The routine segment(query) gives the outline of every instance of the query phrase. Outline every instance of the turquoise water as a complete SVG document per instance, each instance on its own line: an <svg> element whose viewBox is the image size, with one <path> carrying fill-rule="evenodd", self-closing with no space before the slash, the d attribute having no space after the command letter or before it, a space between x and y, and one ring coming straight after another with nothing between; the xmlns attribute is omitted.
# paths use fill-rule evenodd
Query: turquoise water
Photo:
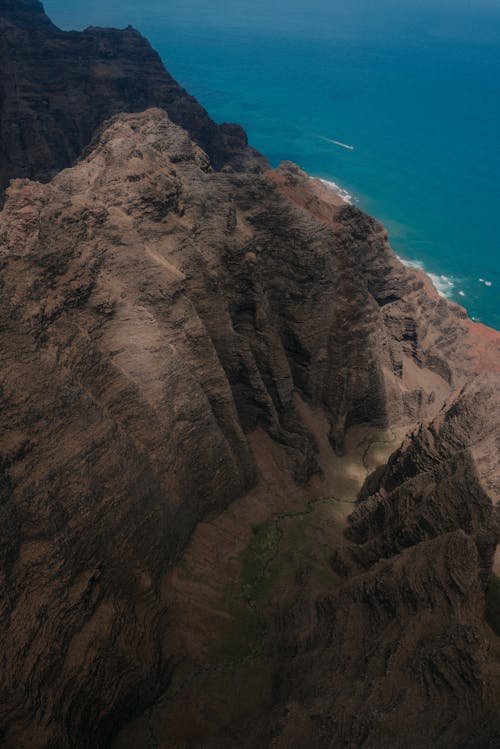
<svg viewBox="0 0 500 749"><path fill-rule="evenodd" d="M395 249L403 258L421 263L448 296L464 305L471 316L500 329L500 146L500 1L440 0L438 8L426 0L350 0L272 0L232 1L183 0L182 6L169 0L107 0L47 0L44 5L55 22L63 28L82 28L88 25L136 25L150 40L173 75L220 121L238 121L246 128L251 142L275 164L290 158L312 174L333 180L350 192L361 207L385 222ZM333 144L330 139L352 146L353 150Z"/></svg>

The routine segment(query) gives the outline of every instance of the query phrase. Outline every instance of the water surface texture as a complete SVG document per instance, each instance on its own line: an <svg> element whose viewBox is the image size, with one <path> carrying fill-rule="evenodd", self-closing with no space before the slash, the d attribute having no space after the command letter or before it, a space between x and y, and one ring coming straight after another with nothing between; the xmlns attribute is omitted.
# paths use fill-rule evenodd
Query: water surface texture
<svg viewBox="0 0 500 749"><path fill-rule="evenodd" d="M171 0L72 0L46 0L46 10L61 28L83 28L89 25L136 26L159 51L170 73L206 107L216 121L239 121L247 130L251 142L275 164L289 158L314 175L338 182L360 206L387 224L395 250L405 259L421 264L432 275L441 292L465 306L472 317L500 329L500 16L498 0L440 0L439 4L422 0L352 0L341 3L336 0L235 0L231 3L218 0L183 0L182 4Z"/></svg>

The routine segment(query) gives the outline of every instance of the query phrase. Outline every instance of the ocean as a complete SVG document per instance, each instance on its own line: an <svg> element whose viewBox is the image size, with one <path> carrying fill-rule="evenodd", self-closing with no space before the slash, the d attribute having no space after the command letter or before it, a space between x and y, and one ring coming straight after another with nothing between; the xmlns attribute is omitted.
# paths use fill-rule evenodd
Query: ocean
<svg viewBox="0 0 500 749"><path fill-rule="evenodd" d="M472 317L500 330L500 0L343 0L184 0L180 3L169 0L73 0L46 0L45 8L56 24L66 29L98 25L126 26L130 23L144 33L159 52L171 74L201 102L216 121L237 121L246 128L251 143L275 165L285 159L294 161L311 174L340 185L347 197L386 224L397 255L429 272L440 292L464 306Z"/></svg>

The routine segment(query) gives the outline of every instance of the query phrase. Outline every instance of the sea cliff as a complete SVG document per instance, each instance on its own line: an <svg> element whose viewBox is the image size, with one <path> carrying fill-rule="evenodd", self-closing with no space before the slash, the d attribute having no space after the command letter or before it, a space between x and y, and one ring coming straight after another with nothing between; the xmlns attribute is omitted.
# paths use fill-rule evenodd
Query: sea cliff
<svg viewBox="0 0 500 749"><path fill-rule="evenodd" d="M440 297L425 274L405 267L392 252L384 227L288 162L273 171L237 126L218 126L170 77L146 42L133 29L61 32L50 23L38 2L0 2L1 50L10 67L2 67L0 109L4 204L0 217L0 341L1 643L0 736L5 747L305 747L493 747L500 727L500 677L494 560L498 539L500 334L469 321L464 310Z"/></svg>

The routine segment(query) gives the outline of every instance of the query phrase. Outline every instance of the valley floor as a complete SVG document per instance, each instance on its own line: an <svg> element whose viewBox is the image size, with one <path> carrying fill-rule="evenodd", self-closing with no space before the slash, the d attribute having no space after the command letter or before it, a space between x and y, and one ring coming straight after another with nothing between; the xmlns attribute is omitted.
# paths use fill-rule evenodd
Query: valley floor
<svg viewBox="0 0 500 749"><path fill-rule="evenodd" d="M164 582L164 594L174 600L165 635L165 648L178 654L169 688L151 709L123 729L113 745L115 749L131 749L138 746L166 748L196 745L230 726L270 707L273 693L273 657L279 657L287 647L287 633L292 629L295 638L307 637L308 624L314 618L317 598L339 588L342 582L329 563L333 552L347 542L343 536L346 521L367 475L384 462L400 443L409 426L385 431L357 426L349 431L344 456L336 456L329 446L326 421L301 404L301 411L319 444L324 474L301 491L292 483L277 483L276 478L287 475L280 465L283 458L278 447L264 433L255 433L253 441L261 472L261 479L256 489L234 503L220 516L199 524L180 563Z"/></svg>

